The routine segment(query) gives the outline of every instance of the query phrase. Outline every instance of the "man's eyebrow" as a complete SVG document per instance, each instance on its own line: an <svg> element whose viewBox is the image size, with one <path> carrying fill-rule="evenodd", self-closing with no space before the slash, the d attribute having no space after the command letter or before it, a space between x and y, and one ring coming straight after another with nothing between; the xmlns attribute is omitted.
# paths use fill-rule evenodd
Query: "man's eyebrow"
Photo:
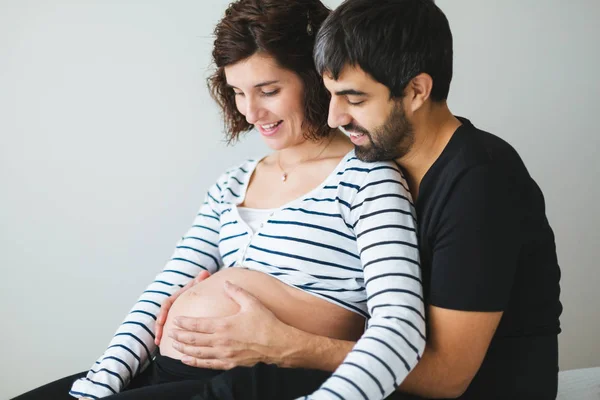
<svg viewBox="0 0 600 400"><path fill-rule="evenodd" d="M256 88L257 88L270 85L272 84L279 83L279 80L270 80L272 81L267 81L261 82L253 86ZM226 86L230 88L234 88L237 89L237 87L227 83Z"/></svg>
<svg viewBox="0 0 600 400"><path fill-rule="evenodd" d="M351 89L345 89L347 90L336 91L335 94L339 96L347 95L366 96L367 94L363 92L357 90Z"/></svg>

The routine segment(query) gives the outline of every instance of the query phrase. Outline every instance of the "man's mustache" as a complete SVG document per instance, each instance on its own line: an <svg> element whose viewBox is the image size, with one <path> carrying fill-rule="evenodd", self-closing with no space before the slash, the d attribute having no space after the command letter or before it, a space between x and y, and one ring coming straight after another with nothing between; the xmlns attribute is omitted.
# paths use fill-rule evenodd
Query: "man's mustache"
<svg viewBox="0 0 600 400"><path fill-rule="evenodd" d="M357 133L369 135L369 132L364 128L360 126L353 123L349 123L349 124L343 126L344 130L350 133Z"/></svg>

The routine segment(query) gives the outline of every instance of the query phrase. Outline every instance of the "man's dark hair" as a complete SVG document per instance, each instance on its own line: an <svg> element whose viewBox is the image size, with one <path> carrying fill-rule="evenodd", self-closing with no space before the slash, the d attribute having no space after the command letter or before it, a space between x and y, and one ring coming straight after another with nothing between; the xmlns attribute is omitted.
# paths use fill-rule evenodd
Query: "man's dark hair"
<svg viewBox="0 0 600 400"><path fill-rule="evenodd" d="M346 0L330 14L319 30L314 50L315 65L321 75L325 73L331 74L334 80L338 78L345 65L357 66L390 89L391 97L401 98L408 83L420 73L428 73L434 81L430 99L434 101L442 101L447 99L452 75L452 61L453 57L452 36L447 18L432 0Z"/></svg>

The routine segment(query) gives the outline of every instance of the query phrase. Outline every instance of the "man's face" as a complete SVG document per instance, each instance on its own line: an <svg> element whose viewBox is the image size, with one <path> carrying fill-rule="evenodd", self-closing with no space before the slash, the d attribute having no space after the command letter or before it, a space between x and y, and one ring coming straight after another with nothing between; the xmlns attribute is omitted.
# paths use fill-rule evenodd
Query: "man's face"
<svg viewBox="0 0 600 400"><path fill-rule="evenodd" d="M356 155L360 160L368 162L397 159L402 157L408 153L414 141L413 128L407 118L403 104L400 99L391 99L389 89L384 85L378 82L358 67L346 66L342 71L339 77L336 81L326 72L323 77L325 86L331 94L328 123L333 128L342 127L349 135L355 146Z"/></svg>

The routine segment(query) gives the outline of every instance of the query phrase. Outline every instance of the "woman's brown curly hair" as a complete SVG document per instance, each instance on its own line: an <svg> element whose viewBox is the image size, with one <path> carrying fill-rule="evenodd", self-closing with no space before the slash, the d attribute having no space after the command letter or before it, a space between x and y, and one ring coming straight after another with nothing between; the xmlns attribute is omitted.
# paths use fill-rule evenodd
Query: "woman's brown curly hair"
<svg viewBox="0 0 600 400"><path fill-rule="evenodd" d="M327 117L330 96L314 66L313 51L317 31L331 11L318 0L238 0L230 4L223 17L214 30L215 40L212 54L216 69L215 73L208 78L208 85L212 96L222 109L227 135L227 142L232 143L237 141L242 133L250 131L253 127L237 109L233 91L227 85L223 67L239 62L257 53L267 54L275 59L280 67L293 71L301 78L304 88L304 112L307 128L305 136L314 140L328 136L331 131L327 124Z"/></svg>

